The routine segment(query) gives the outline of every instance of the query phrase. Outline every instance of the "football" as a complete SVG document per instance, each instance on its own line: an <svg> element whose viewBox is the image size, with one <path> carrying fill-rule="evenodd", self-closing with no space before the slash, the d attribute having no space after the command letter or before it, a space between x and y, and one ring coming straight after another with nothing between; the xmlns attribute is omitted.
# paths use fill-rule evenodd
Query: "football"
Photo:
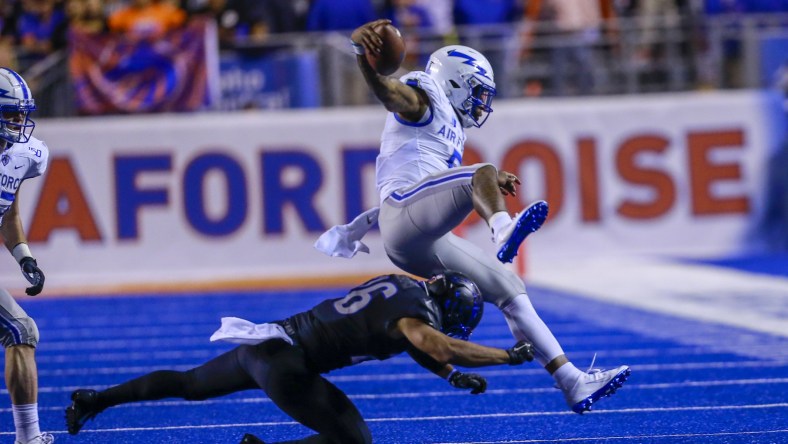
<svg viewBox="0 0 788 444"><path fill-rule="evenodd" d="M383 42L382 49L380 54L367 53L367 59L369 63L375 71L382 75L389 75L393 73L400 67L405 55L405 45L399 30L391 24L381 24L372 29L382 38Z"/></svg>

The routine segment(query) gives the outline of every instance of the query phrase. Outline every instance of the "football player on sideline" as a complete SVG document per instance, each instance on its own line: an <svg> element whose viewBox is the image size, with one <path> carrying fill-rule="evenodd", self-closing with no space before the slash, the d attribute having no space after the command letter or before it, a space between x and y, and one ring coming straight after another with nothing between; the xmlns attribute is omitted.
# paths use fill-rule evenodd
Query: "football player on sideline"
<svg viewBox="0 0 788 444"><path fill-rule="evenodd" d="M502 264L511 261L525 237L540 228L547 215L547 202L538 201L513 217L507 212L503 195L516 195L517 177L486 163L461 167L467 128L482 126L493 111L492 101L496 93L493 69L485 56L472 48L456 45L440 48L432 54L424 71L408 72L398 79L377 74L363 54L380 51L383 41L372 29L387 20L376 20L358 28L351 34L351 45L357 56L357 63L369 87L389 112L381 138L381 147L376 163L376 176L380 202L378 221L386 252L393 263L406 272L425 277L444 269L456 270L465 274L479 286L485 301L496 305L503 313L515 338L532 342L536 351L536 358L555 379L571 409L578 413L588 410L593 403L618 389L631 372L626 365L607 371L580 371L569 361L555 337L536 312L529 299L523 281ZM493 242L498 246L497 260L474 244L451 233L473 209L489 224Z"/></svg>
<svg viewBox="0 0 788 444"><path fill-rule="evenodd" d="M35 296L43 290L44 275L33 257L27 244L18 210L18 191L24 180L39 176L46 170L48 156L47 144L31 136L35 125L29 115L36 107L29 87L19 74L7 68L0 67L0 229L5 245L19 264L23 275L32 285L25 290L28 295ZM54 439L50 433L41 433L39 426L37 396L38 392L38 381L34 350L40 337L36 324L5 289L0 289L0 333L5 351L5 380L11 398L13 415L16 432L16 444L51 444Z"/></svg>
<svg viewBox="0 0 788 444"><path fill-rule="evenodd" d="M102 391L79 389L72 393L73 404L65 409L68 433L77 434L87 420L109 407L132 402L175 397L191 400L204 400L243 390L261 388L280 409L319 434L287 443L372 443L370 431L357 409L344 393L320 374L371 359L384 360L405 351L418 363L446 380L455 388L470 390L472 394L484 393L487 384L485 378L477 374L461 372L452 366L475 367L505 364L516 365L534 359L531 344L523 340L507 350L482 346L466 341L482 317L483 301L477 285L459 273L445 272L425 282L401 275L380 276L354 288L344 297L324 301L310 310L273 323L255 325L236 318L222 318L222 327L210 339L246 343L190 371L156 371ZM242 438L241 444L263 443L258 437L248 434Z"/></svg>

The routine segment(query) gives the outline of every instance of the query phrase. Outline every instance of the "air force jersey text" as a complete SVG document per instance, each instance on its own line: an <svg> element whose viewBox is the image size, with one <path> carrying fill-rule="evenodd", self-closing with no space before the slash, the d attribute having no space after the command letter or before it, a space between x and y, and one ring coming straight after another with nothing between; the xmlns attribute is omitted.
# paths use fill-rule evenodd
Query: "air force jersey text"
<svg viewBox="0 0 788 444"><path fill-rule="evenodd" d="M19 187L24 180L42 175L46 170L48 159L48 149L45 143L31 136L27 143L15 143L0 154L0 224L2 224L2 218L14 202Z"/></svg>

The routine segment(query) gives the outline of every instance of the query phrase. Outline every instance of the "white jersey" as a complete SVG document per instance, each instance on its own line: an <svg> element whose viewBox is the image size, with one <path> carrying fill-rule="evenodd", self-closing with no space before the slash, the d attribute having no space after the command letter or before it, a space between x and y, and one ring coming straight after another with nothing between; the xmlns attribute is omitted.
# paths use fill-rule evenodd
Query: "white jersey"
<svg viewBox="0 0 788 444"><path fill-rule="evenodd" d="M461 165L466 137L464 129L456 116L454 109L446 96L435 80L423 71L415 71L400 77L402 82L425 91L430 99L430 106L418 123L408 122L393 113L389 113L381 138L381 149L376 161L377 188L382 202L396 190L418 183L427 176Z"/></svg>
<svg viewBox="0 0 788 444"><path fill-rule="evenodd" d="M49 151L45 143L31 136L27 143L15 143L11 147L0 153L0 225L3 217L15 200L16 194L22 182L26 179L40 176L45 172L48 162Z"/></svg>

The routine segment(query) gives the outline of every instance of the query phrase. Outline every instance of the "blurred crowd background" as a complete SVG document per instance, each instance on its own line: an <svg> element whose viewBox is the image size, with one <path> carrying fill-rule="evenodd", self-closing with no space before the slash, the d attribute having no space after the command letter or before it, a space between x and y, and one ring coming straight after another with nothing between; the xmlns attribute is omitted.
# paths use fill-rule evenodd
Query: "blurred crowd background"
<svg viewBox="0 0 788 444"><path fill-rule="evenodd" d="M41 106L39 115L50 116L167 111L335 106L371 103L372 99L359 77L346 39L353 28L378 17L390 18L405 35L408 53L403 69L421 69L430 53L444 44L462 43L484 52L494 65L500 97L600 95L727 88L785 87L788 32L788 0L2 0L0 11L0 65L15 68L28 79ZM186 53L182 45L204 35L191 33L180 42L171 36L198 22L208 29L208 40L219 44L199 49L207 58L193 56L196 69L180 67L173 52ZM172 92L181 83L207 92L200 99L179 98L190 106L151 106L160 90ZM104 95L127 91L111 101L135 102L134 106L94 106L98 96L85 92L86 82L101 90L94 69L102 69ZM205 82L193 82L182 77L205 68ZM132 99L134 86L149 92L146 100ZM168 82L149 80L154 67ZM96 64L90 68L78 60L80 56ZM132 75L147 72L148 82Z"/></svg>

